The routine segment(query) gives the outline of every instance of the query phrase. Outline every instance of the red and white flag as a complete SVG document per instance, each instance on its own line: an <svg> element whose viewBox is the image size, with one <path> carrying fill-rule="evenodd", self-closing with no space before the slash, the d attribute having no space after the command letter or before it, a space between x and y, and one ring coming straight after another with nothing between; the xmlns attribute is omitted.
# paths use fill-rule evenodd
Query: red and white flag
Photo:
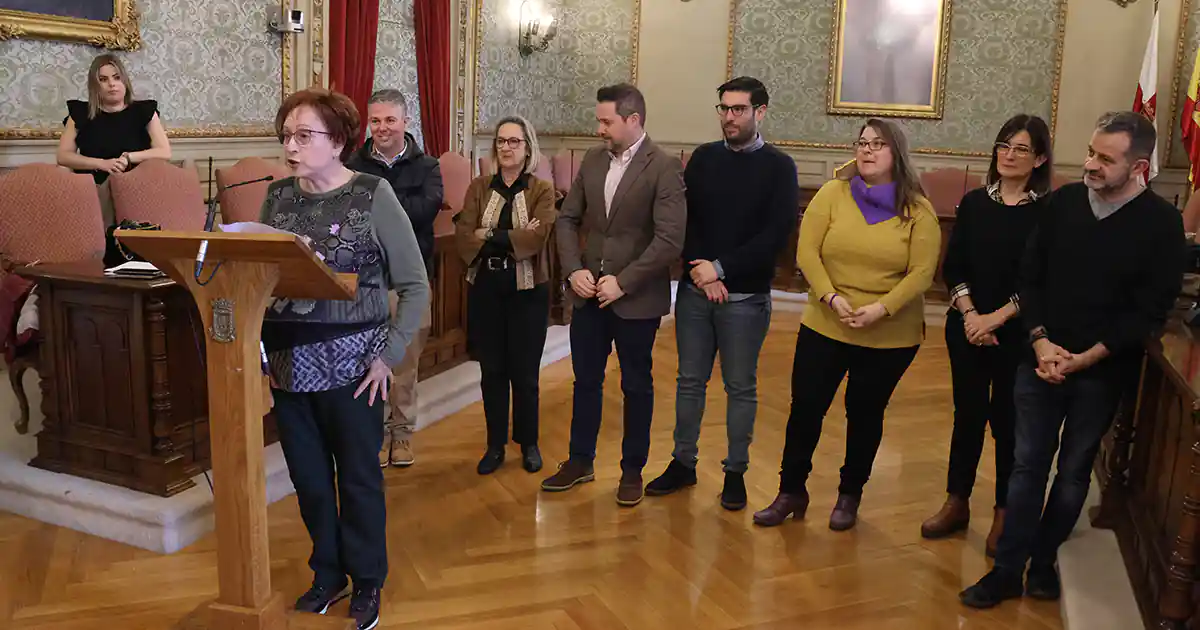
<svg viewBox="0 0 1200 630"><path fill-rule="evenodd" d="M1159 23L1159 13L1155 10L1149 38L1145 51L1135 98L1133 106L1133 111L1144 115L1153 123L1157 132L1156 114L1158 41ZM1147 182L1158 174L1159 168L1157 144L1150 158L1150 168L1146 178Z"/></svg>

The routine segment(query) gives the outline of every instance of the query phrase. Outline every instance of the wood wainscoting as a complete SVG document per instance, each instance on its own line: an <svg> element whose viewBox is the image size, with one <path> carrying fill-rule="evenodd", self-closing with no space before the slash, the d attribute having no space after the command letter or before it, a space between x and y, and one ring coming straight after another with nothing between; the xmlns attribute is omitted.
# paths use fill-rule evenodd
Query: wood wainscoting
<svg viewBox="0 0 1200 630"><path fill-rule="evenodd" d="M1101 491L1101 505L1092 512L1092 526L1115 530L1147 628L1178 629L1200 627L1200 597L1197 593L1197 536L1200 532L1200 415L1200 349L1193 331L1177 318L1172 320L1161 338L1150 343L1140 366L1132 364L1114 424L1104 439L1094 467Z"/></svg>

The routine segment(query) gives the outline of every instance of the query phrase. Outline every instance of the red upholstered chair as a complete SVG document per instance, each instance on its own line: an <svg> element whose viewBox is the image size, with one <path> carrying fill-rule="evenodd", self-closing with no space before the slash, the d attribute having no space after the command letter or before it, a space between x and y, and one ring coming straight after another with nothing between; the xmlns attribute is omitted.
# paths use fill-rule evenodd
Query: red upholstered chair
<svg viewBox="0 0 1200 630"><path fill-rule="evenodd" d="M920 180L926 194L938 216L954 216L958 205L966 191L969 182L967 170L958 168L945 168L921 173Z"/></svg>
<svg viewBox="0 0 1200 630"><path fill-rule="evenodd" d="M229 190L224 190L229 185L261 178L267 176L272 176L277 180L287 177L291 174L288 168L277 160L268 160L258 157L248 157L240 160L232 166L224 169L216 169L215 176L219 190L217 197L219 201L222 221L228 223L251 221L255 222L259 220L261 210L270 182L263 182L242 186Z"/></svg>
<svg viewBox="0 0 1200 630"><path fill-rule="evenodd" d="M1075 180L1069 177L1060 175L1057 173L1053 173L1051 179L1051 190L1056 190L1062 186Z"/></svg>
<svg viewBox="0 0 1200 630"><path fill-rule="evenodd" d="M553 182L556 190L560 195L564 196L569 192L574 180L575 173L572 167L572 156L570 150L560 150L550 159L553 176Z"/></svg>
<svg viewBox="0 0 1200 630"><path fill-rule="evenodd" d="M201 230L204 224L206 209L197 171L190 165L179 167L162 160L148 160L130 171L114 175L108 179L117 222L128 219L159 224L165 230Z"/></svg>
<svg viewBox="0 0 1200 630"><path fill-rule="evenodd" d="M492 168L492 157L490 155L482 155L477 159L478 167L478 173L481 175L490 173Z"/></svg>
<svg viewBox="0 0 1200 630"><path fill-rule="evenodd" d="M38 370L39 338L35 333L19 340L15 336L15 323L32 287L16 275L7 273L7 267L38 262L67 262L102 258L105 245L104 227L97 187L89 174L76 174L52 164L31 164L0 174L0 345L20 411L16 426L18 433L28 432L29 406L22 384L23 374L29 369Z"/></svg>
<svg viewBox="0 0 1200 630"><path fill-rule="evenodd" d="M472 178L470 161L465 157L457 153L447 152L438 159L443 181L443 206L456 213L462 209L466 191Z"/></svg>

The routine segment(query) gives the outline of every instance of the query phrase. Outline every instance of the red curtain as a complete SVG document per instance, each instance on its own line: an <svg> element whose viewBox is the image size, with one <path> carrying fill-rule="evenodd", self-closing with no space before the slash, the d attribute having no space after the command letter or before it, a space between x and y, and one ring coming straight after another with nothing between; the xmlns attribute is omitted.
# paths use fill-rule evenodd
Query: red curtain
<svg viewBox="0 0 1200 630"><path fill-rule="evenodd" d="M436 158L450 149L450 105L451 56L450 49L451 8L449 0L414 0L414 18L421 125L426 153Z"/></svg>
<svg viewBox="0 0 1200 630"><path fill-rule="evenodd" d="M327 58L329 69L330 89L347 95L355 104L364 120L356 142L361 145L366 133L365 116L366 106L373 89L379 14L379 0L333 0L330 7L329 22L329 48Z"/></svg>

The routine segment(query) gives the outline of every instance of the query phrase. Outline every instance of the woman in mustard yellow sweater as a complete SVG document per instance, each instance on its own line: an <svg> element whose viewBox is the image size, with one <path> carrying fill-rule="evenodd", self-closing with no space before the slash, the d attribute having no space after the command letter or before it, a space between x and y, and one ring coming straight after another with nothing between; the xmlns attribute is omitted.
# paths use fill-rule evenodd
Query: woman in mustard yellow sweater
<svg viewBox="0 0 1200 630"><path fill-rule="evenodd" d="M871 118L861 128L854 161L845 167L812 198L801 223L796 262L810 285L809 300L797 338L792 378L792 401L781 468L780 492L771 505L753 515L756 525L779 526L790 514L802 519L810 502L806 484L825 415L843 378L850 374L845 399L847 422L847 445L838 498L828 523L832 530L848 530L856 524L858 506L882 438L884 412L895 387L914 358L924 336L923 295L933 281L940 249L940 233L936 216L911 165L906 140L901 130L891 122Z"/></svg>

